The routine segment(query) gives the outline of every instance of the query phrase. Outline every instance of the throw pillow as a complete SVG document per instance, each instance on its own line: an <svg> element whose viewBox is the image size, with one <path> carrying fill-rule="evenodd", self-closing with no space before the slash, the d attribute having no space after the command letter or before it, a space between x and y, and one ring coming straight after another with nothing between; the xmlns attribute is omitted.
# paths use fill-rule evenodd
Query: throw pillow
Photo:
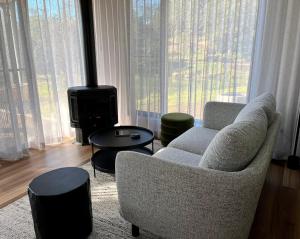
<svg viewBox="0 0 300 239"><path fill-rule="evenodd" d="M239 121L247 119L252 113L252 112L258 108L262 108L265 112L268 119L268 126L273 122L276 109L276 104L275 99L273 95L269 93L264 93L251 101L240 111L234 122L239 122Z"/></svg>
<svg viewBox="0 0 300 239"><path fill-rule="evenodd" d="M257 153L264 142L267 132L267 117L265 113L262 109L258 109L253 112L252 117L246 120L237 122L227 126L218 132L205 151L199 166L224 171L238 171L243 169L250 163Z"/></svg>

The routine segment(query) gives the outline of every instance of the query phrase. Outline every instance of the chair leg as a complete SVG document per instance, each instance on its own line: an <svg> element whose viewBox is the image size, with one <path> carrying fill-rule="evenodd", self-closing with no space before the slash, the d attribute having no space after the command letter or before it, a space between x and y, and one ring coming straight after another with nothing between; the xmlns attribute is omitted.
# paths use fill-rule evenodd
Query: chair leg
<svg viewBox="0 0 300 239"><path fill-rule="evenodd" d="M134 237L138 237L139 235L139 227L136 226L132 224L132 236Z"/></svg>

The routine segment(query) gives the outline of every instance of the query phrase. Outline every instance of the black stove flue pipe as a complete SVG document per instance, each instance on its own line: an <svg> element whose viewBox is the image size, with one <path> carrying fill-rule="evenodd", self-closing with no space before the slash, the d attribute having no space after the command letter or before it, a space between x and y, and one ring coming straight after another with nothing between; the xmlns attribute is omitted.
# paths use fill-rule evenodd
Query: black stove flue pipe
<svg viewBox="0 0 300 239"><path fill-rule="evenodd" d="M84 50L84 56L86 75L86 86L89 87L97 87L98 83L97 82L97 71L96 64L95 41L94 32L93 9L93 5L92 0L80 0L79 2L80 4L82 23L83 38Z"/></svg>

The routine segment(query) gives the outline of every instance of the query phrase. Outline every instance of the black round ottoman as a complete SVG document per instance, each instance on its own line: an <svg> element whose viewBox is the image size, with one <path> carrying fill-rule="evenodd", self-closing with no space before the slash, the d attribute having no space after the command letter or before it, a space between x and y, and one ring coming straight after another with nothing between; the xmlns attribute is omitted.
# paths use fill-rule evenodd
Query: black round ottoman
<svg viewBox="0 0 300 239"><path fill-rule="evenodd" d="M67 167L54 170L41 175L34 179L29 185L28 192L32 213L36 238L47 238L51 239L58 238L86 238L92 231L92 212L90 190L90 181L88 172L80 168L72 167Z"/></svg>
<svg viewBox="0 0 300 239"><path fill-rule="evenodd" d="M161 142L163 146L167 146L171 141L183 133L187 130L194 126L194 120L193 116L183 113L169 113L164 115L163 115L161 119Z"/></svg>

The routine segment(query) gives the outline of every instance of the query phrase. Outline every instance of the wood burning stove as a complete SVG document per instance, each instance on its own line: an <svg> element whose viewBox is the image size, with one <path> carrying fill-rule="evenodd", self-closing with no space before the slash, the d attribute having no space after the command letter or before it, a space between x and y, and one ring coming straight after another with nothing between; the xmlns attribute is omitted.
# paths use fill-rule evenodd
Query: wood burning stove
<svg viewBox="0 0 300 239"><path fill-rule="evenodd" d="M101 129L109 128L114 126L118 122L117 101L117 89L112 86L99 86L97 87L72 87L68 89L69 108L71 125L72 127L76 128L76 140L84 145L88 143L88 136L96 130Z"/></svg>
<svg viewBox="0 0 300 239"><path fill-rule="evenodd" d="M76 141L81 143L83 145L88 144L88 135L97 130L112 127L118 122L117 101L117 89L112 86L98 86L97 81L97 77L96 60L95 49L94 30L93 17L92 0L80 0L80 4L81 12L84 52L84 56L86 72L86 86L72 87L68 89L69 110L71 126L76 129Z"/></svg>

